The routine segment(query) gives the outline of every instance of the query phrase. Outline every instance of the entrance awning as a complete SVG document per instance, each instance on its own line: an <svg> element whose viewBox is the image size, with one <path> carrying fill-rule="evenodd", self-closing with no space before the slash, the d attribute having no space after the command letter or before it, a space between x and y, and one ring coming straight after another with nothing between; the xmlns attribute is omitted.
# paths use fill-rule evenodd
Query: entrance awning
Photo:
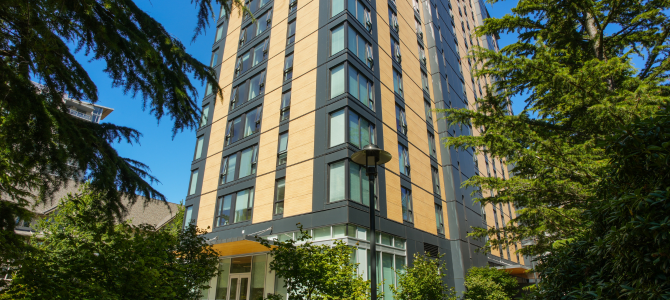
<svg viewBox="0 0 670 300"><path fill-rule="evenodd" d="M497 269L502 270L510 274L511 275L528 279L535 279L536 277L534 272L529 272L530 268L526 266L522 265L509 265L507 266L500 266L496 267Z"/></svg>
<svg viewBox="0 0 670 300"><path fill-rule="evenodd" d="M271 230L271 228L259 232L226 239L219 239L217 236L207 241L213 246L214 250L218 252L220 256L228 256L251 253L266 252L270 250L258 242L255 237L256 236Z"/></svg>

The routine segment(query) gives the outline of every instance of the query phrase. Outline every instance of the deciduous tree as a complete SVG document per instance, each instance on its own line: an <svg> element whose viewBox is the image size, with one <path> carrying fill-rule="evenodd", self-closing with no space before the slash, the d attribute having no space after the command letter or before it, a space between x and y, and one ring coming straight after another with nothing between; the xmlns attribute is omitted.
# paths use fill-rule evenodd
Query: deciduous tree
<svg viewBox="0 0 670 300"><path fill-rule="evenodd" d="M471 267L468 271L465 281L465 285L466 291L463 296L464 300L512 300L519 291L517 279L513 277L504 271L489 267Z"/></svg>
<svg viewBox="0 0 670 300"><path fill-rule="evenodd" d="M390 285L394 298L400 300L457 300L456 293L453 288L448 286L443 280L447 273L445 264L440 262L444 254L442 254L437 258L429 258L428 256L415 253L412 266L402 270L396 270L397 278L397 285Z"/></svg>

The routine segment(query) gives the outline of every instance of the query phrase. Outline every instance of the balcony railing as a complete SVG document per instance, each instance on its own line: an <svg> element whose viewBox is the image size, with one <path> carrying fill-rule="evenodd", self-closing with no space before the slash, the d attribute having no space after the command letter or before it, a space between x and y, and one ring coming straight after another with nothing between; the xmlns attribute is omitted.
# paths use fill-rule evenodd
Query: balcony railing
<svg viewBox="0 0 670 300"><path fill-rule="evenodd" d="M68 109L69 113L74 116L88 121L92 121L92 116L90 115L85 114L73 109Z"/></svg>

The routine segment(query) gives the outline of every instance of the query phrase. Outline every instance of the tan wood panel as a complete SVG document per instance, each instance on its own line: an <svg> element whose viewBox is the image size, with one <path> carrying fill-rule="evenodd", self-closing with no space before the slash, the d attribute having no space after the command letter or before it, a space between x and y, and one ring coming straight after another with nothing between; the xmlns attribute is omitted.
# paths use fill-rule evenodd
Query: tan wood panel
<svg viewBox="0 0 670 300"><path fill-rule="evenodd" d="M385 170L386 192L387 216L388 220L389 219L403 224L400 181L400 177L396 174L387 169Z"/></svg>
<svg viewBox="0 0 670 300"><path fill-rule="evenodd" d="M437 235L437 229L435 217L435 208L433 195L421 189L413 188L412 191L412 195L414 214L414 222L415 228L432 234Z"/></svg>
<svg viewBox="0 0 670 300"><path fill-rule="evenodd" d="M313 175L314 137L315 112L310 112L302 117L292 120L290 126L288 144L288 150L286 176L285 208L284 217L312 212Z"/></svg>
<svg viewBox="0 0 670 300"><path fill-rule="evenodd" d="M493 206L490 204L486 204L488 205L485 205L486 218L487 226L490 228L495 228L495 219L493 211ZM501 253L499 249L491 249L491 254L495 256L501 257ZM493 236L489 236L489 239L497 239L497 237Z"/></svg>
<svg viewBox="0 0 670 300"><path fill-rule="evenodd" d="M274 199L275 195L274 191L275 185L275 172L262 174L256 178L255 195L253 210L253 214L252 223L258 223L272 220Z"/></svg>

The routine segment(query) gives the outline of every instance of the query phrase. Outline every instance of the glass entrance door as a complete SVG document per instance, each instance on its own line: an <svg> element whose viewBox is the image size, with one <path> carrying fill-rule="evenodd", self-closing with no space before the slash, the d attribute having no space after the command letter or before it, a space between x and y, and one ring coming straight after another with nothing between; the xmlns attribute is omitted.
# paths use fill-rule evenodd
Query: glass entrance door
<svg viewBox="0 0 670 300"><path fill-rule="evenodd" d="M248 300L249 291L250 285L250 274L231 274L230 277L229 287L229 291L228 300Z"/></svg>

